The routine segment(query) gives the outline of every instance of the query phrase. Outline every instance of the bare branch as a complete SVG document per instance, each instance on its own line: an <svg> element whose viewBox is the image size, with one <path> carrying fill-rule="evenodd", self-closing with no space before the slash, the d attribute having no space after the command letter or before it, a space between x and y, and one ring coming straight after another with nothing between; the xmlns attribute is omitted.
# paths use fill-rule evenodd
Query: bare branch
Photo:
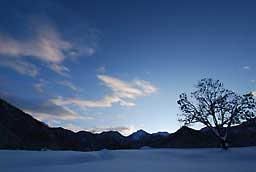
<svg viewBox="0 0 256 172"><path fill-rule="evenodd" d="M196 123L198 122L203 124L212 130L215 135L222 139L226 139L227 137L228 130L231 126L239 123L245 120L251 119L255 117L256 102L251 93L241 96L230 90L224 88L224 85L219 80L215 80L207 78L200 80L196 86L197 90L191 93L191 99L189 100L187 95L184 93L181 94L179 99L177 102L179 105L182 112L179 116L179 121L183 122L186 125Z"/></svg>

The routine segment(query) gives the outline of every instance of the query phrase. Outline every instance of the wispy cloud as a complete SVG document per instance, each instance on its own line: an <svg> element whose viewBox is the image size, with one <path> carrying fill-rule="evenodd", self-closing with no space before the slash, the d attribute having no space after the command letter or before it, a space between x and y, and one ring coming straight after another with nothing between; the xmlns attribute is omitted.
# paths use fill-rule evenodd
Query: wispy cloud
<svg viewBox="0 0 256 172"><path fill-rule="evenodd" d="M56 73L66 77L70 76L69 75L70 69L63 65L57 64L50 64L49 67L52 71L56 72Z"/></svg>
<svg viewBox="0 0 256 172"><path fill-rule="evenodd" d="M44 90L48 82L47 81L43 79L39 79L39 82L34 84L33 87L35 91L42 94L43 93L45 93L45 90Z"/></svg>
<svg viewBox="0 0 256 172"><path fill-rule="evenodd" d="M7 57L9 58L8 65L6 61L5 66L14 69L18 72L24 74L23 68L19 67L22 65L23 67L29 58L32 58L40 61L46 63L49 68L50 69L58 74L65 76L69 76L70 69L63 65L64 59L85 56L92 56L96 51L96 49L85 45L79 45L75 42L69 41L64 39L61 35L53 26L48 23L44 23L34 28L35 32L31 33L33 35L27 39L17 39L5 33L0 33L0 54L0 58ZM34 73L29 76L36 75L34 71ZM11 61L14 60L14 62Z"/></svg>
<svg viewBox="0 0 256 172"><path fill-rule="evenodd" d="M110 131L116 131L126 136L133 133L135 130L133 126L128 127L126 126L119 126L115 127L98 127L90 129L89 131L93 133L98 133Z"/></svg>
<svg viewBox="0 0 256 172"><path fill-rule="evenodd" d="M113 103L118 103L122 106L135 106L136 104L132 102L128 101L129 100L136 99L137 97L146 96L156 92L157 88L155 86L148 82L143 80L137 80L130 82L126 82L114 77L109 76L105 75L98 75L98 79L101 81L103 85L109 88L110 88L111 92L110 94L105 96L101 99L97 100L88 100L73 98L68 98L66 99L61 97L54 99L50 100L54 103L58 105L71 105L69 104L75 105L82 108L88 108L107 107L111 107Z"/></svg>
<svg viewBox="0 0 256 172"><path fill-rule="evenodd" d="M58 63L62 62L65 58L64 51L69 49L72 48L71 43L62 39L59 34L52 26L48 25L45 25L40 27L40 28L36 30L36 35L32 39L26 40L20 40L13 38L10 36L6 34L5 35L1 34L0 37L0 52L1 54L11 56L9 57L21 58L25 56L29 56L46 62L53 63Z"/></svg>
<svg viewBox="0 0 256 172"><path fill-rule="evenodd" d="M246 65L244 66L243 67L244 70L249 70L250 68L250 66Z"/></svg>
<svg viewBox="0 0 256 172"><path fill-rule="evenodd" d="M114 77L109 76L105 75L98 75L98 79L102 81L103 85L104 85L109 88L113 91L114 95L118 96L116 97L125 98L134 99L135 97L142 96L143 94L143 90L136 88L134 84L133 83L129 83L121 80Z"/></svg>
<svg viewBox="0 0 256 172"><path fill-rule="evenodd" d="M66 129L68 129L75 132L82 131L88 131L88 129L77 125L75 125L71 123L66 123L68 124L61 125Z"/></svg>
<svg viewBox="0 0 256 172"><path fill-rule="evenodd" d="M59 106L54 108L59 108L59 111L54 111L44 112L46 113L36 110L38 109L24 109L25 112L31 114L37 119L42 121L45 120L53 120L51 119L60 120L77 120L77 119L81 120L92 119L89 117L80 115L70 109L65 107ZM43 107L47 108L51 108L52 105L50 105L44 104Z"/></svg>
<svg viewBox="0 0 256 172"><path fill-rule="evenodd" d="M44 85L43 83L37 83L33 85L34 89L39 93L44 93L44 87L43 89Z"/></svg>
<svg viewBox="0 0 256 172"><path fill-rule="evenodd" d="M111 107L113 103L116 103L120 101L120 98L113 96L105 96L105 97L99 100L84 100L75 98L71 98L65 99L61 97L56 98L51 100L52 102L58 105L68 105L72 104L82 108L85 107L91 108L104 107Z"/></svg>
<svg viewBox="0 0 256 172"><path fill-rule="evenodd" d="M67 80L62 80L64 81L59 81L58 84L65 86L73 90L74 91L78 91L82 90L71 82Z"/></svg>
<svg viewBox="0 0 256 172"><path fill-rule="evenodd" d="M83 119L87 119L87 117L82 115L78 114L70 109L70 108L62 106L59 106L50 102L51 101L46 101L42 102L30 103L33 105L34 103L34 106L28 105L23 107L24 111L25 111L31 114L33 114L33 116L40 120L54 119L65 120L70 120Z"/></svg>
<svg viewBox="0 0 256 172"><path fill-rule="evenodd" d="M14 96L10 94L1 94L1 91L0 93L0 97L9 102L20 108L24 111L32 115L36 118L40 120L51 120L55 119L62 120L74 120L78 119L83 120L91 119L91 117L85 115L81 115L75 112L68 107L66 106L57 105L51 102L52 101L43 100L39 98L31 99L22 98Z"/></svg>
<svg viewBox="0 0 256 172"><path fill-rule="evenodd" d="M38 67L34 65L31 63L25 61L17 60L19 59L12 60L11 58L11 60L6 58L2 58L0 61L0 66L6 67L16 71L17 72L23 75L25 75L29 76L34 77L38 75L39 71Z"/></svg>
<svg viewBox="0 0 256 172"><path fill-rule="evenodd" d="M140 80L135 80L131 82L129 82L123 81L117 78L105 75L98 75L98 79L102 81L103 85L104 85L112 90L113 94L118 97L123 98L133 99L138 97L141 96L146 96L151 94L157 91L157 88L149 82L148 81Z"/></svg>

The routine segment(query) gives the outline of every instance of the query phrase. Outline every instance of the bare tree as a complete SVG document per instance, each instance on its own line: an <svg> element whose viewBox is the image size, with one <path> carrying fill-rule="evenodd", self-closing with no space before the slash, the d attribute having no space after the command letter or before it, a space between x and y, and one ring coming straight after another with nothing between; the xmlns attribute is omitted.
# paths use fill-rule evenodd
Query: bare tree
<svg viewBox="0 0 256 172"><path fill-rule="evenodd" d="M255 117L255 113L256 103L252 93L249 93L241 96L230 90L224 88L222 83L218 80L209 79L208 77L204 79L200 80L196 86L196 91L191 93L191 97L190 98L184 93L181 94L177 102L180 106L182 113L183 114L179 114L179 121L184 123L186 125L196 123L198 122L203 124L209 128L217 137L220 141L223 149L228 149L227 138L229 128L233 125L239 124L242 122Z"/></svg>

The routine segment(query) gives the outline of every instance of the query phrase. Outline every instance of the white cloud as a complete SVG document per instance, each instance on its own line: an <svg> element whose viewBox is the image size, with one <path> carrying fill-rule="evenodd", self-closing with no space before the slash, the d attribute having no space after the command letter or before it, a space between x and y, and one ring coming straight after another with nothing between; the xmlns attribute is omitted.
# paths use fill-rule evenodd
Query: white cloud
<svg viewBox="0 0 256 172"><path fill-rule="evenodd" d="M131 107L136 105L136 104L132 102L128 102L123 100L120 100L120 105L123 106Z"/></svg>
<svg viewBox="0 0 256 172"><path fill-rule="evenodd" d="M116 78L110 76L104 75L98 75L98 79L102 81L103 85L111 89L111 93L98 100L88 100L73 98L63 99L65 98L60 97L50 100L54 103L58 105L71 105L69 104L75 105L82 108L88 108L107 107L111 107L113 103L118 103L122 106L135 106L135 103L127 101L127 99L130 100L138 98L136 97L146 96L156 92L157 88L148 82L143 80L136 80L132 82L126 82Z"/></svg>
<svg viewBox="0 0 256 172"><path fill-rule="evenodd" d="M35 91L42 94L43 93L45 93L44 87L45 88L48 82L43 79L39 79L39 82L34 84L33 87Z"/></svg>
<svg viewBox="0 0 256 172"><path fill-rule="evenodd" d="M62 80L64 81L59 81L58 84L65 86L73 90L74 91L80 91L81 89L73 84L73 83L67 80Z"/></svg>
<svg viewBox="0 0 256 172"><path fill-rule="evenodd" d="M69 76L70 69L62 65L56 64L50 64L49 67L51 70L63 76L67 76L65 77Z"/></svg>
<svg viewBox="0 0 256 172"><path fill-rule="evenodd" d="M27 63L28 58L32 58L38 60L47 64L50 69L60 75L67 76L70 71L70 69L63 65L63 61L68 58L71 58L79 56L92 56L96 51L95 49L84 44L83 45L79 45L75 42L68 41L64 39L56 29L50 24L46 23L34 28L35 32L29 39L17 39L7 34L0 33L0 55L0 59L3 58L8 57L9 61L14 60L16 61L11 65L9 64L4 66L14 69L17 69L16 71L23 74L26 73L14 65L17 64L17 60L19 60L19 63Z"/></svg>
<svg viewBox="0 0 256 172"><path fill-rule="evenodd" d="M244 66L243 67L244 70L249 70L250 68L251 67L246 65Z"/></svg>
<svg viewBox="0 0 256 172"><path fill-rule="evenodd" d="M135 81L135 85L137 85L137 86L142 88L145 95L153 93L157 91L157 88L149 83L149 82L142 80L137 80Z"/></svg>
<svg viewBox="0 0 256 172"><path fill-rule="evenodd" d="M79 114L75 112L67 106L56 105L50 101L45 100L40 98L36 98L30 99L26 97L18 97L14 96L11 94L4 94L0 91L0 97L9 102L12 102L13 105L20 108L24 111L30 114L36 118L40 120L77 120L75 119L83 120L92 119L91 117L84 115Z"/></svg>
<svg viewBox="0 0 256 172"><path fill-rule="evenodd" d="M253 96L256 96L256 91L253 91L251 92Z"/></svg>
<svg viewBox="0 0 256 172"><path fill-rule="evenodd" d="M61 125L66 129L68 129L75 132L82 131L87 131L88 129L82 127L77 125L71 124L73 123L67 123L69 124Z"/></svg>
<svg viewBox="0 0 256 172"><path fill-rule="evenodd" d="M51 127L55 127L57 124L57 126L61 124L62 122L58 120L54 120L50 119L46 121L43 121L47 123L47 125L49 125Z"/></svg>
<svg viewBox="0 0 256 172"><path fill-rule="evenodd" d="M1 34L0 37L0 53L4 55L7 55L14 58L21 58L25 56L30 56L39 60L51 63L58 63L62 62L65 58L63 51L66 50L70 49L72 47L70 43L62 39L60 36L53 27L49 26L42 26L36 33L38 34L33 39L29 40L21 40L15 39L9 36L10 35L5 35Z"/></svg>
<svg viewBox="0 0 256 172"><path fill-rule="evenodd" d="M24 111L30 114L34 114L32 115L37 119L42 121L43 120L78 120L87 120L94 119L91 117L78 114L69 108L64 106L59 106L57 107L53 107L57 109L55 111L53 110L48 112L47 110L28 109L24 109ZM53 106L55 105L51 105L49 106ZM47 106L44 108L48 108Z"/></svg>
<svg viewBox="0 0 256 172"><path fill-rule="evenodd" d="M105 97L99 100L94 100L96 101L90 100L84 100L73 98L65 99L60 97L55 99L50 100L57 105L67 105L72 104L81 107L87 107L91 108L100 107L111 107L113 103L116 103L120 101L120 98L113 96L105 96Z"/></svg>
<svg viewBox="0 0 256 172"><path fill-rule="evenodd" d="M6 58L2 58L0 61L0 65L4 67L7 67L23 75L25 75L29 76L34 77L38 75L39 71L37 67L31 63L28 62L15 59L16 60L11 60Z"/></svg>
<svg viewBox="0 0 256 172"><path fill-rule="evenodd" d="M124 126L119 126L115 127L98 127L90 129L88 130L93 133L98 133L110 131L116 131L126 136L127 136L133 133L135 130L133 126L128 127Z"/></svg>
<svg viewBox="0 0 256 172"><path fill-rule="evenodd" d="M44 93L44 87L43 89L44 85L43 83L35 83L37 84L33 84L35 85L33 86L35 90L39 93Z"/></svg>
<svg viewBox="0 0 256 172"><path fill-rule="evenodd" d="M104 75L98 75L98 79L100 79L103 83L103 84L111 89L117 97L126 98L134 99L134 98L138 96L142 96L143 94L143 90L138 89L134 87L133 83L128 83L119 79L110 76Z"/></svg>
<svg viewBox="0 0 256 172"><path fill-rule="evenodd" d="M71 120L82 119L86 119L86 116L81 116L83 115L78 114L69 108L64 106L60 106L53 104L50 102L45 102L36 108L25 109L23 110L27 112L33 114L34 117L40 120L56 119L63 120Z"/></svg>

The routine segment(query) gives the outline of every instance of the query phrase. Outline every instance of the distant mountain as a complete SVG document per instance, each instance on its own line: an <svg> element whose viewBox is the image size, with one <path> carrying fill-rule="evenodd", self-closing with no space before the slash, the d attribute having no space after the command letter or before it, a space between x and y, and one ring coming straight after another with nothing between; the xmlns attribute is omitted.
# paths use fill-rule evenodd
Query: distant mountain
<svg viewBox="0 0 256 172"><path fill-rule="evenodd" d="M161 136L166 137L170 135L170 133L166 132L158 132L156 133L152 133L152 135L157 136Z"/></svg>
<svg viewBox="0 0 256 172"><path fill-rule="evenodd" d="M135 132L128 136L128 139L135 141L137 141L148 138L148 137L152 137L150 136L152 135L143 130L139 130Z"/></svg>
<svg viewBox="0 0 256 172"><path fill-rule="evenodd" d="M153 147L167 147L182 148L186 148L191 147L189 148L202 147L218 147L219 142L218 141L213 135L213 137L203 133L197 130L195 130L185 126L182 127L174 133L173 133L166 137L156 142L151 145Z"/></svg>
<svg viewBox="0 0 256 172"><path fill-rule="evenodd" d="M29 115L2 100L0 100L0 115L1 138L0 147L3 148L11 148L15 149L16 148L25 149L31 147L37 148L46 147L51 144L52 146L53 141L53 137L50 131L50 128L43 123L38 121Z"/></svg>
<svg viewBox="0 0 256 172"><path fill-rule="evenodd" d="M94 134L89 132L83 131L76 133L72 131L58 127L60 128L50 128L45 124L35 119L31 115L27 114L15 107L4 101L0 99L0 149L25 149L38 150L42 149L65 150L98 150L106 148L109 149L121 149L124 142L125 137L120 134L121 133L111 131L98 134Z"/></svg>
<svg viewBox="0 0 256 172"><path fill-rule="evenodd" d="M186 127L182 127L174 133L170 134L166 132L161 132L150 134L143 130L139 130L132 134L126 137L115 131L104 132L97 134L85 131L75 132L60 127L58 128L52 128L41 122L35 119L30 115L24 112L4 101L0 99L0 149L18 149L39 150L43 149L62 150L73 150L88 151L104 149L132 149L149 146L152 147L165 148L169 147L180 148L211 147L219 147L219 141L211 132L207 127L200 130L196 130ZM229 131L228 139L231 146L256 146L256 118L236 126L231 127Z"/></svg>

